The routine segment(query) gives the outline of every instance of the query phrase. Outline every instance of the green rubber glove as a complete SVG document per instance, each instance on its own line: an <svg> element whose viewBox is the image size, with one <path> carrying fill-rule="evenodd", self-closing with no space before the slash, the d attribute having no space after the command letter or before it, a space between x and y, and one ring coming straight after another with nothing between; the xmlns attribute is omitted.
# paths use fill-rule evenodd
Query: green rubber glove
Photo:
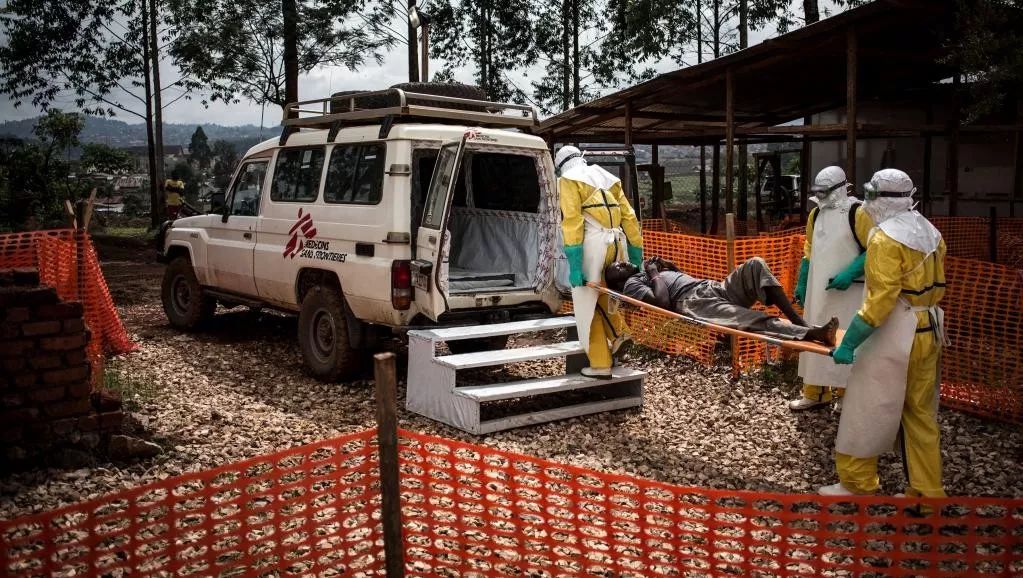
<svg viewBox="0 0 1023 578"><path fill-rule="evenodd" d="M642 270L643 256L643 251L642 247L636 247L629 245L627 249L628 253L629 262Z"/></svg>
<svg viewBox="0 0 1023 578"><path fill-rule="evenodd" d="M806 289L807 289L808 273L810 262L805 256L801 261L794 296L796 302L805 303Z"/></svg>
<svg viewBox="0 0 1023 578"><path fill-rule="evenodd" d="M865 270L865 265L866 253L862 252L842 271L835 276L829 283L826 288L828 290L835 289L844 291L850 287L855 279L861 278L864 274Z"/></svg>
<svg viewBox="0 0 1023 578"><path fill-rule="evenodd" d="M570 267L569 280L572 287L584 286L585 282L583 274L583 247L580 243L579 245L568 245L563 248Z"/></svg>
<svg viewBox="0 0 1023 578"><path fill-rule="evenodd" d="M852 364L855 358L855 351L876 329L868 323L858 313L854 317L840 345L832 352L832 356L836 364Z"/></svg>

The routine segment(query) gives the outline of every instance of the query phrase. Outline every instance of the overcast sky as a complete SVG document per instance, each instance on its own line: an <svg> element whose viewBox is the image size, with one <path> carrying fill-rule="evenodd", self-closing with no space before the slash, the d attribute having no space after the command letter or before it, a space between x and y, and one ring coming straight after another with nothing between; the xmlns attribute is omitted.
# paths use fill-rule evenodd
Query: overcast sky
<svg viewBox="0 0 1023 578"><path fill-rule="evenodd" d="M299 93L303 99L321 97L340 90L380 89L407 80L407 54L404 44L398 43L385 57L381 66L373 63L353 72L341 67L325 67L300 77ZM189 124L212 123L224 125L260 124L262 113L264 126L279 126L281 114L280 108L269 104L264 110L260 105L245 101L233 104L213 103L207 108L196 100L181 99L165 109L164 122ZM16 120L36 116L39 111L27 105L15 108L13 102L0 98L0 120ZM530 92L530 81L545 74L541 66L535 66L510 75L510 80L528 93ZM751 45L778 34L773 28L750 32ZM472 69L467 67L456 72L456 80L472 84ZM165 82L176 77L176 72L171 65L165 63L161 73ZM662 72L677 68L672 62L662 62L655 67ZM53 105L68 110L76 108L70 99ZM431 59L430 68L432 74L443 66L443 61ZM140 122L137 117L121 114L115 117L129 123ZM800 15L802 2L795 2L793 8ZM822 18L829 3L821 2Z"/></svg>

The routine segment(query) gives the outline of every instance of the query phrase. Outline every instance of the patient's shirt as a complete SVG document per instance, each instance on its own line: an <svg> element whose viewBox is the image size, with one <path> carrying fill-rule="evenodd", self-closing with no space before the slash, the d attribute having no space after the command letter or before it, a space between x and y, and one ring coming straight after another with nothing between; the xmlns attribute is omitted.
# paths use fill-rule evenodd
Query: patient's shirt
<svg viewBox="0 0 1023 578"><path fill-rule="evenodd" d="M711 281L695 278L684 273L671 271L662 271L659 275L667 285L671 303L674 304L685 297L692 290ZM654 294L651 286L651 282L645 273L638 273L627 280L623 288L623 294L647 302L652 302Z"/></svg>

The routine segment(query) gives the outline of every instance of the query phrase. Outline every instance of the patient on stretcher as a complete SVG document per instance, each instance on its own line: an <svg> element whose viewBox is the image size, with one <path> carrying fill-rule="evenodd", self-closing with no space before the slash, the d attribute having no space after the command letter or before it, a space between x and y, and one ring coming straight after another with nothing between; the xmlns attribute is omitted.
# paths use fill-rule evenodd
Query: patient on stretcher
<svg viewBox="0 0 1023 578"><path fill-rule="evenodd" d="M655 256L643 262L643 271L628 262L616 262L605 267L605 279L609 289L652 305L713 324L783 339L811 341L834 347L839 322L835 317L823 326L809 326L793 308L781 285L762 258L755 257L738 266L724 281L697 279L682 272L672 263ZM789 321L783 320L760 311L750 309L756 302L777 306Z"/></svg>

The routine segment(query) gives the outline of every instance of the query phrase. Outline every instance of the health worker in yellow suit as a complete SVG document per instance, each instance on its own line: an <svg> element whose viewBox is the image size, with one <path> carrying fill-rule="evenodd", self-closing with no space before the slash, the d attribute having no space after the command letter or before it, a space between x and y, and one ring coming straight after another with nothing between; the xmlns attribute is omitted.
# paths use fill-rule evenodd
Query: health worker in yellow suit
<svg viewBox="0 0 1023 578"><path fill-rule="evenodd" d="M580 341L589 358L589 366L580 373L589 377L610 377L614 353L630 339L622 314L611 307L607 296L585 286L585 282L603 283L603 269L611 263L628 261L637 266L642 265L642 240L640 224L623 191L620 180L599 166L587 164L579 148L564 145L555 155L555 165L558 176L560 203L563 217L562 226L565 253L569 264L574 309Z"/></svg>
<svg viewBox="0 0 1023 578"><path fill-rule="evenodd" d="M938 304L945 292L944 257L947 249L938 230L913 207L914 185L907 174L893 168L877 172L866 186L864 208L876 224L867 245L865 268L866 297L832 358L839 364L852 364L837 436L835 457L839 483L819 488L823 495L871 494L879 490L878 455L891 449L896 440L903 456L908 482L907 496L943 497L938 420L939 362L944 339L944 315Z"/></svg>

